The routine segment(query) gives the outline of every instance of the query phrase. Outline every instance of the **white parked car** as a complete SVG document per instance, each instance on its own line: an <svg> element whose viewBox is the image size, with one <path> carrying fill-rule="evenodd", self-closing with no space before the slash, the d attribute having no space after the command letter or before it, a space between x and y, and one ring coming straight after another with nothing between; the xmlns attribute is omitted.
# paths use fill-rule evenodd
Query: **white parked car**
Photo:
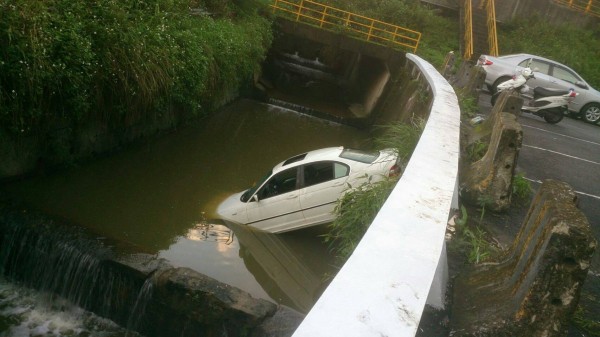
<svg viewBox="0 0 600 337"><path fill-rule="evenodd" d="M552 60L538 56L529 54L515 54L505 56L495 57L487 55L481 55L478 62L486 72L486 76L485 83L492 94L496 92L496 87L501 83L511 78L516 72L521 70L526 67L530 67L534 72L535 78L530 79L526 84L532 89L536 87L542 87L552 89L557 89L567 91L572 87L579 94L569 105L569 109L572 115L579 116L587 122L592 123L600 123L600 92L591 87L587 82L572 69L562 64Z"/></svg>
<svg viewBox="0 0 600 337"><path fill-rule="evenodd" d="M363 183L381 181L387 177L399 175L401 168L397 156L392 150L366 151L340 147L332 147L312 151L292 157L278 164L251 188L230 196L218 206L217 213L225 220L254 227L269 232L278 233L334 221L335 216L333 212L338 199L347 191L349 186L357 187Z"/></svg>

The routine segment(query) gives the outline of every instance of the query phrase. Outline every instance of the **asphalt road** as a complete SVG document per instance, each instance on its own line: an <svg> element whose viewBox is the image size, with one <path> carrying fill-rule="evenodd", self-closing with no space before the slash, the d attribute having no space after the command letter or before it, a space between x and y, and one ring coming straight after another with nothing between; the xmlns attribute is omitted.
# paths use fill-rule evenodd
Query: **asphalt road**
<svg viewBox="0 0 600 337"><path fill-rule="evenodd" d="M569 184L577 192L579 199L579 206L590 222L594 236L600 245L600 126L586 123L581 120L566 117L560 122L554 125L547 123L541 118L531 114L521 114L518 119L523 129L523 141L517 164L517 171L524 173L524 177L530 181L533 188L537 189L543 180L550 179L560 180ZM600 324L600 248L598 248L593 258L580 303L588 312L585 316ZM480 114L487 115L491 111L490 96L486 93L481 93L479 102ZM569 336L586 336L579 332L570 331Z"/></svg>

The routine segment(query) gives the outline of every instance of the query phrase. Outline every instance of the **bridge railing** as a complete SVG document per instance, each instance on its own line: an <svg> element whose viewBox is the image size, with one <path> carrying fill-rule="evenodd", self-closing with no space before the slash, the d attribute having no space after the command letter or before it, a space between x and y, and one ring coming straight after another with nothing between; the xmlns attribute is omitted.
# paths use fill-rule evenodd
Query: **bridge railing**
<svg viewBox="0 0 600 337"><path fill-rule="evenodd" d="M292 20L318 26L325 29L346 31L364 40L371 42L390 46L391 47L416 52L418 48L421 36L420 32L387 23L309 0L273 0L272 6L274 12Z"/></svg>
<svg viewBox="0 0 600 337"><path fill-rule="evenodd" d="M489 51L489 55L494 56L498 56L499 54L496 23L495 0L487 0L487 6L486 4L487 14L488 36Z"/></svg>
<svg viewBox="0 0 600 337"><path fill-rule="evenodd" d="M600 1L596 0L554 0L554 2L568 7L572 9L592 15L600 18Z"/></svg>
<svg viewBox="0 0 600 337"><path fill-rule="evenodd" d="M420 81L433 96L428 120L417 146L400 179L353 253L324 292L295 332L293 337L415 337L425 304L438 308L443 308L447 281L447 264L445 246L446 225L450 214L458 207L457 188L459 155L460 111L457 98L452 87L432 65L415 55L407 54L407 67L412 80Z"/></svg>
<svg viewBox="0 0 600 337"><path fill-rule="evenodd" d="M463 58L466 60L470 60L474 52L473 43L474 45L473 36L473 31L472 8L472 0L465 0L464 3L464 42L465 46L463 54Z"/></svg>

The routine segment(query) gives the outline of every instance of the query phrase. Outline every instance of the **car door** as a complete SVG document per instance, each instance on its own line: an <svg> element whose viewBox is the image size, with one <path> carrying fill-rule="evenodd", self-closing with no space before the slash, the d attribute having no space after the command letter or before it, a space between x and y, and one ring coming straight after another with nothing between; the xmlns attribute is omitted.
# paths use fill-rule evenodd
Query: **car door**
<svg viewBox="0 0 600 337"><path fill-rule="evenodd" d="M304 218L300 207L299 196L301 192L298 188L298 167L294 167L285 170L274 175L265 182L257 191L247 204L246 208L248 219L248 225L272 232L279 232L288 230L300 226L304 223Z"/></svg>
<svg viewBox="0 0 600 337"><path fill-rule="evenodd" d="M303 192L300 196L300 205L303 210L304 217L307 225L317 224L332 221L334 218L334 211L337 201L347 187L346 183L350 170L349 166L340 162L330 161L323 161L304 165L302 169L303 186L304 186Z"/></svg>
<svg viewBox="0 0 600 337"><path fill-rule="evenodd" d="M529 66L533 71L535 78L528 80L527 85L532 89L538 87L553 88L550 74L551 64L543 60L532 58L523 61L519 63L519 67L525 67ZM532 95L533 91L530 91L531 96Z"/></svg>
<svg viewBox="0 0 600 337"><path fill-rule="evenodd" d="M563 66L556 64L552 67L552 75L555 87L564 90L574 89L578 94L574 101L569 104L569 109L575 111L579 111L582 107L581 102L587 101L588 90L589 88L583 83L585 83L577 74ZM582 83L584 87L581 87Z"/></svg>

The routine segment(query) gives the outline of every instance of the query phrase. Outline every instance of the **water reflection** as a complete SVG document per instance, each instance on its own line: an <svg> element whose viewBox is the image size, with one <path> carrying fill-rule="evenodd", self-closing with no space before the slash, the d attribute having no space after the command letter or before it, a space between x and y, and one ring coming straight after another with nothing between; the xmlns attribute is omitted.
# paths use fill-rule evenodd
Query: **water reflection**
<svg viewBox="0 0 600 337"><path fill-rule="evenodd" d="M45 211L86 227L102 236L128 242L141 251L166 258L175 265L189 267L214 278L238 287L257 297L274 299L303 310L309 306L323 274L333 272L327 261L327 249L311 231L270 236L234 229L236 240L226 235L226 229L218 226L206 227L198 226L204 217L213 218L217 205L229 195L248 187L275 164L293 155L317 148L342 145L361 148L368 142L368 135L356 129L252 101L241 100L196 125L184 128L172 134L128 149L59 174L39 177L1 187L9 194Z"/></svg>
<svg viewBox="0 0 600 337"><path fill-rule="evenodd" d="M167 259L176 266L185 266L200 271L216 279L246 290L256 297L273 300L302 312L308 312L327 281L326 276L332 272L333 262L326 249L320 242L318 237L322 228L305 230L295 235L272 234L241 225L228 224L229 228L220 220L202 221L190 229L186 236L179 237L168 249L160 252L159 257ZM310 254L304 253L309 248Z"/></svg>

